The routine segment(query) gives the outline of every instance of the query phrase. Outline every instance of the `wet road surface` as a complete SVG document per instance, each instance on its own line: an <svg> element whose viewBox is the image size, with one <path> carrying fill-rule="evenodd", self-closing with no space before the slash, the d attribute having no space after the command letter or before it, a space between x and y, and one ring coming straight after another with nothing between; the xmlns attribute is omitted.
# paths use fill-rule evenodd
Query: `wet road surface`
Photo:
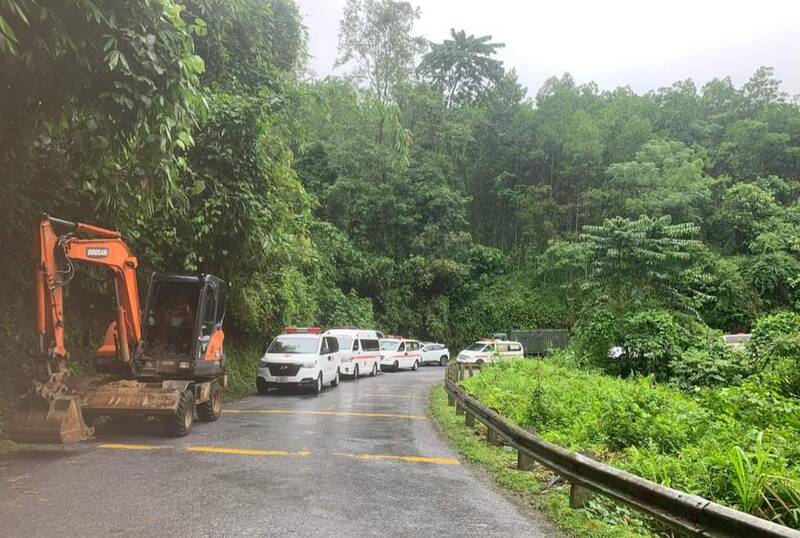
<svg viewBox="0 0 800 538"><path fill-rule="evenodd" d="M100 425L94 441L68 446L46 446L0 456L0 536L146 536L554 536L558 534L535 513L521 507L490 486L484 477L459 460L457 453L442 440L428 414L430 388L443 379L443 368L427 367L416 372L406 371L348 381L317 396L295 392L279 392L249 397L227 407L219 421L212 423L195 422L189 437L178 439L165 437L158 422Z"/></svg>

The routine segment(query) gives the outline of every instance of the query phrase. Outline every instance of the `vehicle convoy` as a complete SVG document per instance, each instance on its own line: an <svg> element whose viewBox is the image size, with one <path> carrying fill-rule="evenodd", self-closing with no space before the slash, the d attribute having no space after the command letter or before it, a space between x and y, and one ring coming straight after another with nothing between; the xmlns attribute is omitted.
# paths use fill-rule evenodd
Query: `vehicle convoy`
<svg viewBox="0 0 800 538"><path fill-rule="evenodd" d="M450 353L448 348L444 344L434 343L429 343L421 342L421 355L420 364L437 364L441 366L446 366L450 358Z"/></svg>
<svg viewBox="0 0 800 538"><path fill-rule="evenodd" d="M332 336L337 339L339 348L340 371L342 375L352 376L354 380L363 375L375 376L380 370L380 340L383 336L382 332L371 330L349 329L329 329L322 336Z"/></svg>
<svg viewBox="0 0 800 538"><path fill-rule="evenodd" d="M523 347L519 342L503 340L488 339L484 339L476 342L460 352L455 360L459 363L464 363L481 364L494 361L513 358L522 358L524 355Z"/></svg>
<svg viewBox="0 0 800 538"><path fill-rule="evenodd" d="M270 388L280 388L293 386L307 388L317 394L322 391L324 384L329 383L333 388L339 384L340 376L339 351L337 337L324 335L319 327L302 328L286 327L281 334L273 339L259 363L256 379L256 387L259 394L266 394Z"/></svg>
<svg viewBox="0 0 800 538"><path fill-rule="evenodd" d="M381 350L381 357L380 366L382 371L390 370L397 371L401 368L409 368L415 371L418 370L421 359L421 344L416 340L408 339L398 336L386 336L388 337L380 340Z"/></svg>
<svg viewBox="0 0 800 538"><path fill-rule="evenodd" d="M195 412L202 421L214 421L221 415L222 390L226 380L222 327L225 309L225 282L212 275L186 276L155 273L151 277L144 311L140 310L136 270L138 262L118 232L85 224L57 219L44 214L34 234L37 323L41 351L45 353L46 379L34 382L33 388L22 397L10 422L9 433L14 441L37 443L77 442L93 437L92 418L99 416L121 416L160 417L168 434L175 436L188 435ZM94 369L105 376L70 376L68 369L70 356L65 343L64 288L76 274L74 264L77 260L107 269L114 282L116 317L108 326L104 340L93 360ZM55 226L68 230L60 235L56 234Z"/></svg>

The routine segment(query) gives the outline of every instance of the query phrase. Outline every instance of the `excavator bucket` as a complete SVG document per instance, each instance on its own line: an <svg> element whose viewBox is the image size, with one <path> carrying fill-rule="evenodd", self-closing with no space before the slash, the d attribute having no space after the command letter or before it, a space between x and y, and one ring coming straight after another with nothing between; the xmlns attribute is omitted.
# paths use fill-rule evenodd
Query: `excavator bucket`
<svg viewBox="0 0 800 538"><path fill-rule="evenodd" d="M24 443L73 443L89 439L93 436L94 430L85 424L76 396L65 395L47 399L32 392L22 397L11 420L9 431L12 441Z"/></svg>

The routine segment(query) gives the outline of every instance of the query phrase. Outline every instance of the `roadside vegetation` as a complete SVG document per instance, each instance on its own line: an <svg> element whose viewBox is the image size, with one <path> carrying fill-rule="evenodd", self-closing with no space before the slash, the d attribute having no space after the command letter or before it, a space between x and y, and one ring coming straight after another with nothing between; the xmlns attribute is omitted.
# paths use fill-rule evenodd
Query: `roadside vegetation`
<svg viewBox="0 0 800 538"><path fill-rule="evenodd" d="M440 427L448 438L468 460L484 467L499 486L514 493L531 506L545 511L557 526L571 535L589 538L632 538L658 536L656 532L650 530L645 520L632 511L599 497L594 498L582 509L569 508L569 486L561 482L553 484L554 475L543 467L538 466L534 471L516 471L516 453L500 447L494 447L486 443L484 437L464 425L464 417L455 414L454 408L447 405L447 397L442 386L437 386L432 393L431 410Z"/></svg>
<svg viewBox="0 0 800 538"><path fill-rule="evenodd" d="M447 343L453 351L475 338L510 329L570 328L572 347L553 365L491 368L473 388L517 420L573 447L586 446L632 470L797 526L796 437L800 368L800 107L770 67L760 67L744 84L717 77L699 87L689 79L641 94L624 87L606 90L563 73L527 90L497 57L503 36L471 35L457 29L441 43L420 39L413 26L423 14L406 2L349 0L340 26L339 75L320 80L307 76L307 32L293 0L148 0L77 2L5 0L0 2L0 226L2 300L0 304L0 418L35 374L36 346L30 260L31 226L41 212L118 229L134 248L143 285L151 271L215 273L230 283L225 329L231 396L246 394L266 338L285 325L358 325ZM75 358L91 356L113 314L112 289L106 275L82 266L67 292L68 343ZM574 396L583 385L595 395L568 418L557 404L537 414L533 389L549 395L547 382ZM746 353L723 347L719 334L753 330L754 338Z"/></svg>
<svg viewBox="0 0 800 538"><path fill-rule="evenodd" d="M520 360L494 364L463 384L484 403L543 438L572 450L592 452L601 460L667 486L698 495L797 528L800 524L800 468L797 448L800 444L800 401L778 395L757 376L735 387L705 388L684 392L657 383L650 377L623 379L576 368L570 353L563 353L549 360Z"/></svg>

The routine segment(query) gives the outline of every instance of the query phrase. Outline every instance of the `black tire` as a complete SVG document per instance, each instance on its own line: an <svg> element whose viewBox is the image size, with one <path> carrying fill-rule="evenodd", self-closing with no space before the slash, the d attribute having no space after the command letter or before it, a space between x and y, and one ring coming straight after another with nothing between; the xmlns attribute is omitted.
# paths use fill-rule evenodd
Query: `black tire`
<svg viewBox="0 0 800 538"><path fill-rule="evenodd" d="M398 370L399 372L399 363L396 359L393 364L393 371L397 372Z"/></svg>
<svg viewBox="0 0 800 538"><path fill-rule="evenodd" d="M256 381L256 389L258 394L261 395L266 395L268 392L269 388L266 381L262 378L257 378Z"/></svg>
<svg viewBox="0 0 800 538"><path fill-rule="evenodd" d="M412 366L412 371L417 371L419 368L419 361L415 361L413 365Z"/></svg>
<svg viewBox="0 0 800 538"><path fill-rule="evenodd" d="M440 356L439 365L442 366L447 366L448 362L448 360L447 356L442 356L441 358Z"/></svg>
<svg viewBox="0 0 800 538"><path fill-rule="evenodd" d="M311 390L312 393L317 395L321 393L322 391L323 383L323 379L322 372L320 372L318 376L314 385Z"/></svg>
<svg viewBox="0 0 800 538"><path fill-rule="evenodd" d="M165 433L172 437L183 437L189 434L193 420L195 408L195 402L192 390L184 390L181 394L177 410L175 414L166 418L164 425Z"/></svg>
<svg viewBox="0 0 800 538"><path fill-rule="evenodd" d="M210 390L209 400L198 405L197 406L197 412L199 420L206 422L211 422L215 421L220 417L222 409L222 392L218 382L212 382Z"/></svg>
<svg viewBox="0 0 800 538"><path fill-rule="evenodd" d="M369 375L373 377L377 375L378 367L377 362L373 362L373 367Z"/></svg>
<svg viewBox="0 0 800 538"><path fill-rule="evenodd" d="M330 382L331 387L335 387L339 385L340 379L340 370L337 368L334 379Z"/></svg>
<svg viewBox="0 0 800 538"><path fill-rule="evenodd" d="M485 362L481 359L478 359L476 362L476 366L477 364L480 368L484 363Z"/></svg>
<svg viewBox="0 0 800 538"><path fill-rule="evenodd" d="M353 377L354 380L357 380L359 376L359 368L358 364L355 364L354 368Z"/></svg>

